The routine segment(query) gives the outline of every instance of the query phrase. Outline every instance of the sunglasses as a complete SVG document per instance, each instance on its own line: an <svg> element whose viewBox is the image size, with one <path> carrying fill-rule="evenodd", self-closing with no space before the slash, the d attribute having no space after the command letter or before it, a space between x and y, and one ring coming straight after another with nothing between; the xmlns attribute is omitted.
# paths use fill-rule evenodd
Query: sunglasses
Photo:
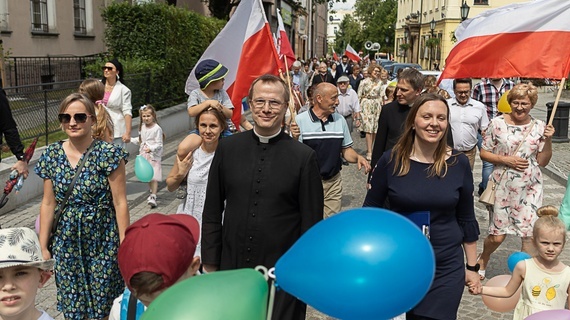
<svg viewBox="0 0 570 320"><path fill-rule="evenodd" d="M89 115L85 113L77 113L73 115L73 119L74 119L76 123L85 123L87 119L90 115ZM63 113L58 115L59 122L62 123L66 124L70 122L72 117L71 115L66 113Z"/></svg>
<svg viewBox="0 0 570 320"><path fill-rule="evenodd" d="M105 66L103 66L102 69L104 71L112 71L113 69L113 67Z"/></svg>

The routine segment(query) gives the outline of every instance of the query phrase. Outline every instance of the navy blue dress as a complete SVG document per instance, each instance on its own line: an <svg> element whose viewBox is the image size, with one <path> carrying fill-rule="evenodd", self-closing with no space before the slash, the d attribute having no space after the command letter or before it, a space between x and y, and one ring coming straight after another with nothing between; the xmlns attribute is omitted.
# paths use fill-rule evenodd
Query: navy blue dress
<svg viewBox="0 0 570 320"><path fill-rule="evenodd" d="M390 211L401 212L430 211L430 241L435 252L436 264L436 272L434 281L429 291L422 301L411 310L411 314L436 319L456 319L458 309L464 289L465 275L464 255L462 246L463 242L473 242L478 240L479 228L474 212L473 191L473 177L467 157L454 151L453 155L447 160L448 166L447 174L443 177L428 177L429 164L422 163L411 160L409 173L404 176L398 176L394 173L394 163L390 161L391 149L382 155L372 175L371 182L371 188L368 192L364 203L364 207L384 207L385 200L389 199Z"/></svg>

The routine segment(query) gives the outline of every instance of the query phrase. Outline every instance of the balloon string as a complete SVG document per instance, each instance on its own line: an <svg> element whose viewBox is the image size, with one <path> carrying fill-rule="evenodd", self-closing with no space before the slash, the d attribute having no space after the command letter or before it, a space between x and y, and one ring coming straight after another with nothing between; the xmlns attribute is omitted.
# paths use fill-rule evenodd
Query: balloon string
<svg viewBox="0 0 570 320"><path fill-rule="evenodd" d="M274 276L271 281L270 279L270 287L269 300L267 314L267 320L271 320L272 316L274 303L275 291L275 285ZM273 269L274 268L270 269L273 270Z"/></svg>
<svg viewBox="0 0 570 320"><path fill-rule="evenodd" d="M276 283L275 282L275 276L274 272L275 268L270 268L269 270L264 266L259 265L254 268L257 271L261 272L264 277L269 283L270 289L268 305L267 314L267 320L271 320L273 311L274 300Z"/></svg>

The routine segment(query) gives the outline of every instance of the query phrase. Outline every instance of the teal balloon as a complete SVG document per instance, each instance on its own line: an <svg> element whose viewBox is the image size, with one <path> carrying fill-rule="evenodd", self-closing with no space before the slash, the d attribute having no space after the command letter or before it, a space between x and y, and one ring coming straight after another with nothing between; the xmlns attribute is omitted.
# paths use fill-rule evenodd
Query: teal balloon
<svg viewBox="0 0 570 320"><path fill-rule="evenodd" d="M149 163L147 159L140 155L137 155L136 159L135 160L135 174L138 179L142 182L150 182L152 179L154 175L154 171L151 164Z"/></svg>
<svg viewBox="0 0 570 320"><path fill-rule="evenodd" d="M435 273L435 256L430 243L416 225L402 215L384 209L368 208L361 208L343 212L317 223L300 237L297 241L277 262L275 268L276 284L280 288L329 316L342 319L389 319L408 311L421 301L431 286Z"/></svg>
<svg viewBox="0 0 570 320"><path fill-rule="evenodd" d="M154 320L158 319L181 320L266 320L267 312L268 285L261 273L252 269L239 269L230 271L221 271L192 277L174 285L159 295L142 315L141 320Z"/></svg>

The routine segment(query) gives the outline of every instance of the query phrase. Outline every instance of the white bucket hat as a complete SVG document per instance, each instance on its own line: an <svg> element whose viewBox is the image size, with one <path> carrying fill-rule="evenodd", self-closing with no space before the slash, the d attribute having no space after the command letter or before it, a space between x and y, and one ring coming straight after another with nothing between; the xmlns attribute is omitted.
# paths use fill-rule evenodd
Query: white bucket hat
<svg viewBox="0 0 570 320"><path fill-rule="evenodd" d="M25 266L36 267L43 270L49 270L53 269L55 259L43 260L39 240L35 232L29 228L22 227L16 228L0 229L0 268L4 268L16 266Z"/></svg>

